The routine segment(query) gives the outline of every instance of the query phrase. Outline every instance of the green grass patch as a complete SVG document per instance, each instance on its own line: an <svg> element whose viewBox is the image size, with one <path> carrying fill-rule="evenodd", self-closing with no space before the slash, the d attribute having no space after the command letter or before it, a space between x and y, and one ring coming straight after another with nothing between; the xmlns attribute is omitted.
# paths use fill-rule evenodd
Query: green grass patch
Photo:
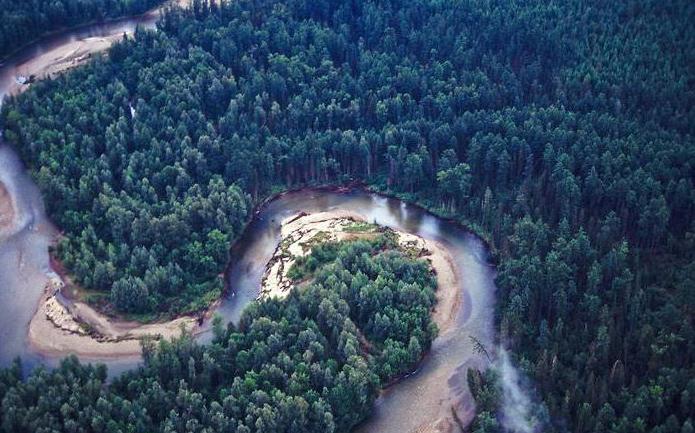
<svg viewBox="0 0 695 433"><path fill-rule="evenodd" d="M354 221L349 224L343 228L343 231L350 233L359 233L372 232L376 231L380 228L377 224L360 221Z"/></svg>

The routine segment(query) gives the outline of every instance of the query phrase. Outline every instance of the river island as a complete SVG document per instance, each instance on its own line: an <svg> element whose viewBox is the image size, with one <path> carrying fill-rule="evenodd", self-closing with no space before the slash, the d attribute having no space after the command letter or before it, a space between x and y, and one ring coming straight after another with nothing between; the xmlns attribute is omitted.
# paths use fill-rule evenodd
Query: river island
<svg viewBox="0 0 695 433"><path fill-rule="evenodd" d="M302 213L288 217L281 223L281 239L270 261L266 264L259 299L275 297L284 298L295 286L288 274L297 260L310 254L313 246L321 243L373 238L379 233L387 232L395 236L401 249L413 258L421 258L428 261L437 278L437 303L432 317L441 333L445 333L454 321L460 304L460 292L454 262L447 250L437 242L403 231L390 229L365 221L359 214L348 211L333 211L308 214ZM29 341L38 352L53 355L75 354L89 358L136 357L140 355L140 341L146 337L156 339L177 337L184 331L196 335L203 330L198 316L184 315L168 321L145 324L108 317L81 300L70 299L64 295L65 286L73 284L68 276L52 272L46 284L43 296L29 327ZM213 314L217 303L202 315L207 316Z"/></svg>

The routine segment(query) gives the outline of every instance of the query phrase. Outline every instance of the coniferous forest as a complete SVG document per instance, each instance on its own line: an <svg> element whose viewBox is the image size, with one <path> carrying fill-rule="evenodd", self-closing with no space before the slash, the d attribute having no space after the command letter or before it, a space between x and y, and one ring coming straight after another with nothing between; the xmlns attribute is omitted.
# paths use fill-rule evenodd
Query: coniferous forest
<svg viewBox="0 0 695 433"><path fill-rule="evenodd" d="M189 9L168 9L154 31L140 31L112 47L107 55L51 81L41 82L2 106L4 137L20 152L42 190L52 220L66 234L55 252L79 284L101 293L93 300L117 312L155 316L199 310L220 296L229 246L242 232L254 206L273 193L292 187L358 181L461 221L488 241L497 261L497 322L499 336L532 382L548 417L545 431L587 433L689 433L695 430L695 73L695 3L685 0L635 0L627 2L478 0L456 1L235 0L213 3L195 0ZM429 275L382 240L376 244L361 242L333 247L312 284L283 301L265 301L250 306L237 328L217 326L215 342L200 346L188 338L144 347L145 367L122 376L105 388L105 369L68 359L55 371L39 370L22 381L20 364L0 372L0 426L4 431L147 432L346 432L367 415L379 387L414 366L435 335L427 313L434 303ZM500 432L493 375L470 375L479 405L472 432ZM389 326L375 326L375 311L390 311ZM369 284L375 291L355 290Z"/></svg>
<svg viewBox="0 0 695 433"><path fill-rule="evenodd" d="M394 378L412 370L437 332L429 314L434 302L434 278L425 262L410 259L383 235L371 242L359 241L324 246L313 253L320 264L310 285L294 292L285 300L272 299L252 304L246 309L237 328L231 326L226 329L217 321L214 330L214 342L208 346L198 346L187 336L171 343L164 340L156 346L152 342L143 344L144 369L123 375L105 389L105 367L84 367L73 357L65 359L55 372L38 371L22 384L18 365L1 373L2 427L7 432L73 431L78 432L271 432L277 431L316 432L348 431L368 415L379 388ZM399 322L399 326L384 326L382 318ZM365 341L369 341L369 350L364 350Z"/></svg>

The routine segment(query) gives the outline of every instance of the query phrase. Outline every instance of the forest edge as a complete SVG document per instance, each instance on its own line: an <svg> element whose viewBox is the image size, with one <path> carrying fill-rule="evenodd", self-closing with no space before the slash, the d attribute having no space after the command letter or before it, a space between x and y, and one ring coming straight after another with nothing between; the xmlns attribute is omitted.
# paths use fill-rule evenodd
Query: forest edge
<svg viewBox="0 0 695 433"><path fill-rule="evenodd" d="M223 297L233 295L234 291L229 285L228 273L238 244L238 238L230 247L230 258L224 273L224 290L221 296L206 308L195 313L179 315L170 320L143 324L101 314L86 303L72 298L65 294L57 294L57 285L72 284L71 278L51 250L51 265L56 274L54 278L49 278L28 330L28 341L37 352L47 355L66 355L72 353L89 359L137 358L141 352L140 341L147 336L155 338L171 338L179 335L184 330L194 336L205 332L206 328L201 325L213 316ZM460 308L461 299L457 274L463 271L458 269L445 246L418 236L397 231L397 234L421 240L429 251L427 255L437 277L438 288L436 294L438 302L432 314L433 319L439 328L441 336L449 330ZM355 185L302 188L275 194L257 205L245 227L250 224L264 206L290 192L326 191L347 192L356 188L364 189ZM343 213L337 211L334 216L338 219ZM355 221L361 218L357 215L350 215ZM55 277L61 282L56 284Z"/></svg>

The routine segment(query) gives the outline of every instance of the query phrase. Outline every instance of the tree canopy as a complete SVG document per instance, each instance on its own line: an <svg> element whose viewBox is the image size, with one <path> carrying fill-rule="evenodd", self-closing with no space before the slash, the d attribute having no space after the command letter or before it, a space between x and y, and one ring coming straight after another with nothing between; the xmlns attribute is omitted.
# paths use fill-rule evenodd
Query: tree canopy
<svg viewBox="0 0 695 433"><path fill-rule="evenodd" d="M106 371L103 366L84 366L74 357L67 358L53 371L37 370L26 383L21 381L20 363L0 373L0 430L9 433L46 431L103 432L178 432L183 433L214 432L347 432L368 415L379 388L396 377L413 370L437 332L429 314L434 304L435 278L425 261L412 259L397 249L392 240L382 237L370 241L344 242L330 246L332 258L322 255L308 285L293 290L285 300L274 298L256 303L246 309L237 328L231 325L226 329L216 324L214 342L205 346L197 345L188 335L169 343L165 340L156 345L150 341L143 345L144 366L119 378L105 388Z"/></svg>
<svg viewBox="0 0 695 433"><path fill-rule="evenodd" d="M106 57L54 80L40 83L2 108L5 137L18 148L44 192L51 216L67 235L57 252L80 284L100 290L117 310L129 312L178 312L200 307L219 294L219 274L227 257L224 245L237 237L253 205L280 188L357 179L466 223L488 239L498 258L499 331L536 385L553 422L548 431L603 432L692 431L695 388L693 319L695 212L695 104L693 78L695 3L683 0L614 2L481 0L446 2L432 1L241 0L217 3L195 0L189 9L167 11L155 32L138 31L135 39L118 43ZM485 418L474 427L496 432L492 420ZM494 392L480 393L493 407ZM178 398L184 408L192 396Z"/></svg>

